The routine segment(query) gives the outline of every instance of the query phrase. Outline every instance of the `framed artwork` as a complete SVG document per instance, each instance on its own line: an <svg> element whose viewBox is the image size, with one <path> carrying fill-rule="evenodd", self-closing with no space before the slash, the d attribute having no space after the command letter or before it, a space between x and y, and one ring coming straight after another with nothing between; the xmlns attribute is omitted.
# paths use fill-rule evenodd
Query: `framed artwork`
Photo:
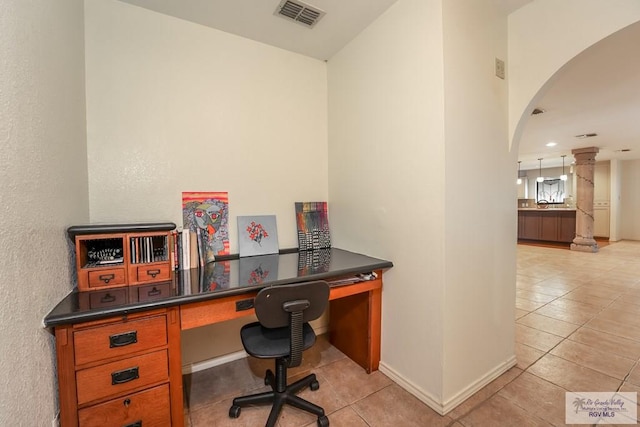
<svg viewBox="0 0 640 427"><path fill-rule="evenodd" d="M228 192L182 192L183 229L197 232L200 228L200 236L202 243L205 263L214 261L216 255L229 255L229 249L228 214L229 210L228 205Z"/></svg>
<svg viewBox="0 0 640 427"><path fill-rule="evenodd" d="M260 216L238 216L237 218L239 241L239 256L242 257L271 254L277 254L279 250L277 231L276 219L275 215L264 215Z"/></svg>
<svg viewBox="0 0 640 427"><path fill-rule="evenodd" d="M311 250L331 247L330 233L328 219L328 213L327 202L296 202L295 205L299 250Z"/></svg>

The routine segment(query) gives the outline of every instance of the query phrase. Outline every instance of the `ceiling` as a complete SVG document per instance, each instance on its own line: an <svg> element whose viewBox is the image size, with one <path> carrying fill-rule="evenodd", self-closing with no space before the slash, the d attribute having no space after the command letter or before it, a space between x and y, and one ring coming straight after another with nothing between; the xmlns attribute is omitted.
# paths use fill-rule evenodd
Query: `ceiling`
<svg viewBox="0 0 640 427"><path fill-rule="evenodd" d="M127 3L234 34L321 60L327 60L340 50L398 0L299 0L326 13L312 29L274 15L275 10L282 0L119 0ZM496 4L508 14L533 0L482 0Z"/></svg>
<svg viewBox="0 0 640 427"><path fill-rule="evenodd" d="M588 48L564 66L554 77L552 83L535 107L546 111L542 114L529 116L519 144L519 158L522 169L537 169L539 165L538 158L542 158L542 168L560 166L562 162L561 155L566 154L567 165L573 161L572 149L596 146L600 150L595 160L627 159L640 159L640 57L638 49L640 42L640 22L623 29ZM574 136L597 132L597 137L581 139ZM547 142L557 142L556 147L546 147Z"/></svg>
<svg viewBox="0 0 640 427"><path fill-rule="evenodd" d="M234 34L260 42L322 60L327 60L342 48L398 0L301 0L305 3L320 9L326 13L312 29L273 14L281 0L120 0L127 3Z"/></svg>
<svg viewBox="0 0 640 427"><path fill-rule="evenodd" d="M519 158L522 170L539 168L538 158L543 158L542 167L560 166L565 153L567 164L572 161L571 149L595 146L600 148L597 160L640 158L640 55L636 54L640 39L640 22L618 32L589 48L572 60L557 73L536 106L545 110L544 114L530 116L524 127L519 144ZM328 60L398 0L304 0L304 2L324 11L326 15L311 29L274 15L280 0L119 0L127 3L217 29L322 60ZM483 0L498 5L508 14L533 0ZM579 140L575 135L597 133L597 137ZM558 143L555 147L545 147L551 141Z"/></svg>

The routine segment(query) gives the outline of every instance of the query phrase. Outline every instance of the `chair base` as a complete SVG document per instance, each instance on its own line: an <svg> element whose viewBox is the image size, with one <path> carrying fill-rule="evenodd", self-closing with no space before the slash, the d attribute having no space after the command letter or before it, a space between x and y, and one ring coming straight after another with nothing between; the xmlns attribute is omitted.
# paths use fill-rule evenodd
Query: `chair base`
<svg viewBox="0 0 640 427"><path fill-rule="evenodd" d="M232 406L229 411L230 418L238 418L242 407L258 405L264 405L271 404L272 408L266 424L267 427L274 427L276 424L281 411L285 404L290 405L318 416L318 426L325 427L329 427L329 419L325 416L323 408L297 396L296 393L307 387L314 391L318 389L319 385L315 374L311 374L295 382L290 385L286 386L286 377L284 387L282 383L282 378L278 378L271 370L268 370L265 377L265 384L272 386L272 391L234 398Z"/></svg>

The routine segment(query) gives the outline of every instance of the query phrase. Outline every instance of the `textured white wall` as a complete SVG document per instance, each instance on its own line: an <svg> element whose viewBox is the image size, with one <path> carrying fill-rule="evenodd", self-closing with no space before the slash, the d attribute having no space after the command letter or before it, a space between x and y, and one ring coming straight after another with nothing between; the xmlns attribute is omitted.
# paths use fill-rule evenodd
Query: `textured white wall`
<svg viewBox="0 0 640 427"><path fill-rule="evenodd" d="M0 393L0 426L49 426L57 410L54 339L42 326L43 316L72 288L66 229L69 225L88 222L88 204L84 96L83 10L81 2L71 0L51 1L3 0L0 12L0 150L0 272L0 325L0 371L3 375Z"/></svg>
<svg viewBox="0 0 640 427"><path fill-rule="evenodd" d="M279 244L281 248L297 247L294 201L328 200L326 66L323 62L113 0L85 1L87 91L87 128L91 222L172 221L181 226L181 191L228 191L230 207L230 253L238 253L236 216L273 213L277 218ZM183 333L184 360L186 364L240 350L236 325L226 323Z"/></svg>
<svg viewBox="0 0 640 427"><path fill-rule="evenodd" d="M114 0L86 1L87 127L91 220L103 222L169 220L181 225L181 191L228 191L230 203L230 250L237 254L237 215L276 214L280 248L297 247L294 201L327 200L326 66L323 62Z"/></svg>
<svg viewBox="0 0 640 427"><path fill-rule="evenodd" d="M514 175L517 153L508 151L507 129L508 125L507 82L495 76L495 58L507 59L507 16L490 2L473 0L444 0L443 5L444 40L445 134L445 222L441 226L445 231L445 272L443 318L444 333L443 376L443 403L445 412L515 363L514 348L514 314L516 259L515 249L517 222L515 207L516 190Z"/></svg>
<svg viewBox="0 0 640 427"><path fill-rule="evenodd" d="M471 1L432 1L400 0L329 62L329 126L330 198L333 207L332 222L340 246L389 258L395 266L386 274L383 305L382 369L439 411L451 409L450 404L470 387L507 368L513 360L516 220L513 169L515 155L507 150L507 84L493 75L494 57L506 57L507 19L486 5ZM468 190L479 181L496 191L487 193ZM468 354L474 354L474 363L469 363ZM352 227L355 218L360 227Z"/></svg>
<svg viewBox="0 0 640 427"><path fill-rule="evenodd" d="M619 219L619 239L640 240L640 217L637 212L640 212L640 193L638 190L640 187L640 160L628 160L619 162L620 174L621 175L619 183L620 188Z"/></svg>
<svg viewBox="0 0 640 427"><path fill-rule="evenodd" d="M553 83L553 75L570 60L585 49L607 36L624 27L640 20L640 2L636 0L535 0L511 14L509 18L509 57L507 64L509 83L509 143L517 143L530 111L549 85Z"/></svg>
<svg viewBox="0 0 640 427"><path fill-rule="evenodd" d="M337 246L393 260L395 266L386 273L383 294L382 341L382 368L392 371L419 395L436 402L441 401L442 379L442 308L444 277L444 145L442 17L440 1L400 0L328 62L329 97L329 149L331 224Z"/></svg>

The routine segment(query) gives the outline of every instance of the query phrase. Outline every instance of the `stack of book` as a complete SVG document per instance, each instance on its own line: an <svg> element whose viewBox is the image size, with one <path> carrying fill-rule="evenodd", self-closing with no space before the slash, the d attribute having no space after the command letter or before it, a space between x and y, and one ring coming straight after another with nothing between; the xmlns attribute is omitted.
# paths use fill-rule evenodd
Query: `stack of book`
<svg viewBox="0 0 640 427"><path fill-rule="evenodd" d="M174 255L173 264L175 270L185 270L203 267L205 263L205 246L204 237L199 228L194 231L189 229L183 229L173 232Z"/></svg>

